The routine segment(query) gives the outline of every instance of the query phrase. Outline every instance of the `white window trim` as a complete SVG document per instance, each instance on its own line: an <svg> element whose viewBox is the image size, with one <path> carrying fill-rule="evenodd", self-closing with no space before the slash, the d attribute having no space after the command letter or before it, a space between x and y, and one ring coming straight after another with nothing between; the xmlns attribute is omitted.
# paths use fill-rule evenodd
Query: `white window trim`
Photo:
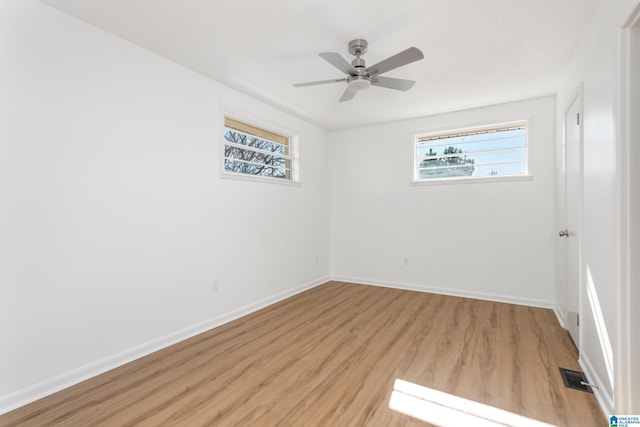
<svg viewBox="0 0 640 427"><path fill-rule="evenodd" d="M531 146L532 134L531 118L506 121L486 121L476 124L469 124L462 126L448 126L437 130L412 132L411 139L411 151L410 186L416 186L449 185L454 184L479 183L533 181ZM526 167L526 174L468 177L457 177L435 178L427 180L421 180L417 179L418 175L417 157L417 144L418 138L425 137L434 137L458 133L470 132L512 126L525 126L527 133L527 140L525 161Z"/></svg>
<svg viewBox="0 0 640 427"><path fill-rule="evenodd" d="M219 136L221 140L220 153L221 153L220 168L220 176L224 179L257 182L294 186L301 186L302 182L300 178L299 145L299 137L297 133L277 124L257 118L257 116L247 113L238 113L231 109L223 107L220 123L222 131ZM289 154L281 157L291 160L291 179L254 175L225 171L225 164L224 147L230 143L224 138L225 118L230 118L289 138Z"/></svg>
<svg viewBox="0 0 640 427"><path fill-rule="evenodd" d="M410 186L422 186L445 185L469 183L483 184L487 183L527 181L533 181L534 177L531 175L505 175L501 176L487 176L470 178L466 177L462 177L440 178L422 181L416 181L414 180L410 182Z"/></svg>

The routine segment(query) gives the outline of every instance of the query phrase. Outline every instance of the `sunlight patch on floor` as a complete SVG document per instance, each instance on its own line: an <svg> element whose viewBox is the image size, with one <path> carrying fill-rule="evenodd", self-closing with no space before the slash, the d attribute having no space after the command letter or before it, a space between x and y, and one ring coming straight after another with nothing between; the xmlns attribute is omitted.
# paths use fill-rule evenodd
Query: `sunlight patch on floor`
<svg viewBox="0 0 640 427"><path fill-rule="evenodd" d="M404 414L441 427L458 426L491 427L503 426L516 427L554 427L553 425L542 422L507 411L422 386L400 379L396 379L389 403L389 408Z"/></svg>

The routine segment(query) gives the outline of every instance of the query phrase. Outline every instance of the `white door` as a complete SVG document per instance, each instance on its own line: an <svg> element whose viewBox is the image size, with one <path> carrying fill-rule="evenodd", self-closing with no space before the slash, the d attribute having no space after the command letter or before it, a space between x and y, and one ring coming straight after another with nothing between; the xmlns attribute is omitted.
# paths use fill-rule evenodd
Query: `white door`
<svg viewBox="0 0 640 427"><path fill-rule="evenodd" d="M580 242L582 193L582 159L581 155L582 141L582 94L580 88L566 111L564 120L565 134L565 157L566 187L565 191L566 201L566 228L560 231L559 236L566 241L566 274L567 294L566 321L568 330L577 347L579 348L579 329L581 266Z"/></svg>

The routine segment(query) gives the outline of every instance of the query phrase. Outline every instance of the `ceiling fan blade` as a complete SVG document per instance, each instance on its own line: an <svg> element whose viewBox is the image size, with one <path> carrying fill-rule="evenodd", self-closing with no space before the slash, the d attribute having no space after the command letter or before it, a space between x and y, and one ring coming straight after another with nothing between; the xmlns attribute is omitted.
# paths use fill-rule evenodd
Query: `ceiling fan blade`
<svg viewBox="0 0 640 427"><path fill-rule="evenodd" d="M372 85L381 87L403 91L406 91L413 87L416 81L394 78L378 76L372 77L371 83Z"/></svg>
<svg viewBox="0 0 640 427"><path fill-rule="evenodd" d="M411 47L376 64L367 68L365 71L374 75L381 74L413 62L423 59L424 57L423 53L415 47Z"/></svg>
<svg viewBox="0 0 640 427"><path fill-rule="evenodd" d="M358 74L351 64L339 54L335 52L325 52L319 54L321 57L344 73L347 74L354 75Z"/></svg>
<svg viewBox="0 0 640 427"><path fill-rule="evenodd" d="M300 83L293 84L294 87L302 87L318 85L327 84L346 81L348 79L344 78L341 78L343 79L335 79L319 81L310 82Z"/></svg>
<svg viewBox="0 0 640 427"><path fill-rule="evenodd" d="M351 90L348 88L347 88L339 100L339 102L344 102L353 99L356 94L356 91Z"/></svg>

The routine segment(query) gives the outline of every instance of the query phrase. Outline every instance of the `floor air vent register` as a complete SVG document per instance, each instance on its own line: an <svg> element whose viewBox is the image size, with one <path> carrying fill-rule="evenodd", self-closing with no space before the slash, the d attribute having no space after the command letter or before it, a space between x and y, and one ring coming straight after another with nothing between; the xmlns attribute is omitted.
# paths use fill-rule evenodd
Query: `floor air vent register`
<svg viewBox="0 0 640 427"><path fill-rule="evenodd" d="M559 368L564 383L567 388L574 389L590 393L594 393L593 392L583 372L570 370L563 368Z"/></svg>

